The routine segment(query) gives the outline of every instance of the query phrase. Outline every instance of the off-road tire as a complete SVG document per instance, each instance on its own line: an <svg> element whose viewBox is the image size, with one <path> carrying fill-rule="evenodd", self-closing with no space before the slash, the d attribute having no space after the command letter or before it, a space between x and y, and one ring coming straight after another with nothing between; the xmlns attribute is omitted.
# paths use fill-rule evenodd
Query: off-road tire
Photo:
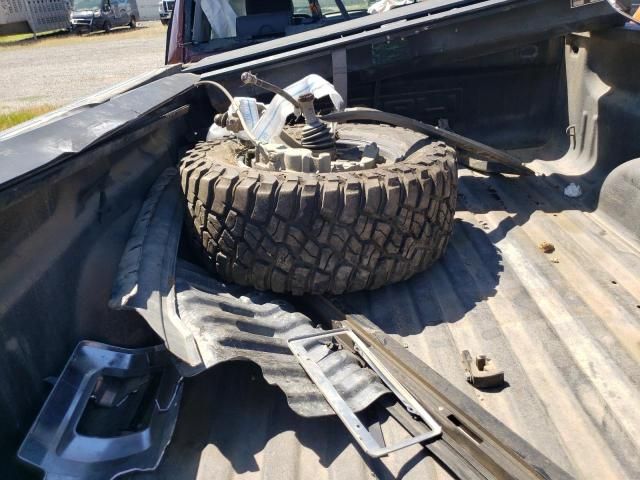
<svg viewBox="0 0 640 480"><path fill-rule="evenodd" d="M187 206L186 226L188 235L205 266L226 280L260 289L297 294L335 294L379 287L406 279L428 267L443 254L452 230L457 191L455 151L443 142L429 139L409 130L381 125L350 125L340 126L339 135L352 135L397 150L401 159L398 163L381 165L374 169L339 173L307 174L288 172L267 172L240 165L235 157L236 140L226 140L199 143L182 158L180 165L181 183Z"/></svg>

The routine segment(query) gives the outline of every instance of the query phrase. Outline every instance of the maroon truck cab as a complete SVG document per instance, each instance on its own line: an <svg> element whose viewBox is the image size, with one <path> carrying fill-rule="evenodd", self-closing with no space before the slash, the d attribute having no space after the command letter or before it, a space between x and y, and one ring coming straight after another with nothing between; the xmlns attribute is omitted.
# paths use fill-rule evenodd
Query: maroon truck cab
<svg viewBox="0 0 640 480"><path fill-rule="evenodd" d="M367 15L366 6L369 2L359 2L357 8L347 9L342 1L324 2L322 8L317 0L233 0L221 3L215 11L209 11L206 5L189 0L176 0L170 25L167 33L166 64L190 63L211 55L300 33Z"/></svg>
<svg viewBox="0 0 640 480"><path fill-rule="evenodd" d="M176 0L172 17L169 22L169 27L167 33L167 42L165 56L166 64L187 63L186 56L186 49L184 43L184 0Z"/></svg>

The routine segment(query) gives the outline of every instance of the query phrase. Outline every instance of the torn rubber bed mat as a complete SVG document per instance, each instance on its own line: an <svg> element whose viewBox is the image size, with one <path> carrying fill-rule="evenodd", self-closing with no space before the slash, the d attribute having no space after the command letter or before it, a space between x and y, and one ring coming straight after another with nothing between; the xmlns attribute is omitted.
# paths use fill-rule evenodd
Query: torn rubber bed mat
<svg viewBox="0 0 640 480"><path fill-rule="evenodd" d="M184 206L175 169L168 169L157 180L142 207L121 261L110 304L112 308L137 310L164 341L168 349L184 362L180 369L184 376L191 376L226 361L247 360L255 363L260 367L267 382L282 389L291 408L300 415L308 417L330 415L334 412L288 348L287 339L310 334L319 331L306 316L296 311L291 305L274 294L221 282L194 265L177 258ZM361 367L358 358L349 352L313 342L310 346L310 355L320 366L332 383L354 411L360 411L388 391L371 369Z"/></svg>

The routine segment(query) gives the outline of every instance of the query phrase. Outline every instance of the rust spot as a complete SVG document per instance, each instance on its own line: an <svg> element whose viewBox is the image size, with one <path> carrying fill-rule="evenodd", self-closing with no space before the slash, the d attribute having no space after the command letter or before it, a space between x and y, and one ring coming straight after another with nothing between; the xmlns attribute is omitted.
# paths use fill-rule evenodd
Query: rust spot
<svg viewBox="0 0 640 480"><path fill-rule="evenodd" d="M543 242L538 245L538 248L547 254L553 253L555 251L555 247L552 243L548 242Z"/></svg>

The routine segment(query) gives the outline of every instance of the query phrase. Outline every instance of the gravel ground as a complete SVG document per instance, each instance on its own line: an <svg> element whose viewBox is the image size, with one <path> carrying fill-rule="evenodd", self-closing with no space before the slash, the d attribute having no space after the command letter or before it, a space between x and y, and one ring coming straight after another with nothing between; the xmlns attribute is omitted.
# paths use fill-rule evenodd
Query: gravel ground
<svg viewBox="0 0 640 480"><path fill-rule="evenodd" d="M117 29L108 34L100 32L82 36L66 35L26 42L15 45L0 45L0 113L7 113L28 107L43 105L62 106L132 77L163 65L166 28L158 22L146 22L135 29Z"/></svg>

